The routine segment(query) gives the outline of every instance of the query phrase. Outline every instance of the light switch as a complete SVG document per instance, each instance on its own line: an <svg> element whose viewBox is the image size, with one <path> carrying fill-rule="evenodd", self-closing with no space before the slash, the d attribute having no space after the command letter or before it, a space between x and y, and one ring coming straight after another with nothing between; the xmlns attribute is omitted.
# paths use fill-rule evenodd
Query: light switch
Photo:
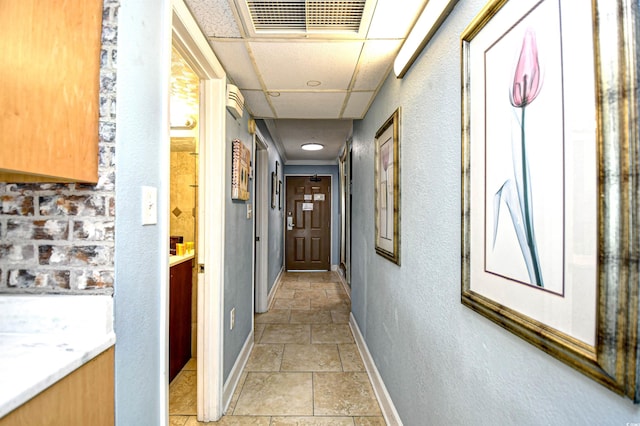
<svg viewBox="0 0 640 426"><path fill-rule="evenodd" d="M142 186L142 225L150 225L157 224L157 188L154 187Z"/></svg>
<svg viewBox="0 0 640 426"><path fill-rule="evenodd" d="M251 204L247 204L246 206L247 210L247 219L251 219L252 217L252 206Z"/></svg>

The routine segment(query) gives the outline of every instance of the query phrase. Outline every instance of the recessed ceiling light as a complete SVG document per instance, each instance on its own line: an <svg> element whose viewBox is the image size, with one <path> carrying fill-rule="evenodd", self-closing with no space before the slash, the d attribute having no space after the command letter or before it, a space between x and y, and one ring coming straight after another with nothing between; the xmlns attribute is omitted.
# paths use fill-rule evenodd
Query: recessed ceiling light
<svg viewBox="0 0 640 426"><path fill-rule="evenodd" d="M280 92L277 92L272 91L268 92L268 95L272 97L279 97L281 95Z"/></svg>
<svg viewBox="0 0 640 426"><path fill-rule="evenodd" d="M310 87L316 87L322 84L320 83L322 82L315 80L310 80L305 84Z"/></svg>
<svg viewBox="0 0 640 426"><path fill-rule="evenodd" d="M306 143L308 144L304 144L300 147L304 150L309 151L313 151L322 150L324 147L324 145L316 143Z"/></svg>

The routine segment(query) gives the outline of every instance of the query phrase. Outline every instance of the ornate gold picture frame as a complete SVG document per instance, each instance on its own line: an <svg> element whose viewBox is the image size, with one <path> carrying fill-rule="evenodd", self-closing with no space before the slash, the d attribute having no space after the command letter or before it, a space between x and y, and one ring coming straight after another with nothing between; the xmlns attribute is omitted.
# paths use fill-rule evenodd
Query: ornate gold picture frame
<svg viewBox="0 0 640 426"><path fill-rule="evenodd" d="M380 255L399 265L400 261L400 176L399 147L400 109L399 107L380 128L375 136L375 250Z"/></svg>
<svg viewBox="0 0 640 426"><path fill-rule="evenodd" d="M639 153L638 122L637 6L632 0L579 2L567 0L495 0L488 4L461 35L462 93L462 303L610 389L639 403L638 364L639 217L638 176ZM543 150L530 145L542 144L554 140L557 146Z"/></svg>

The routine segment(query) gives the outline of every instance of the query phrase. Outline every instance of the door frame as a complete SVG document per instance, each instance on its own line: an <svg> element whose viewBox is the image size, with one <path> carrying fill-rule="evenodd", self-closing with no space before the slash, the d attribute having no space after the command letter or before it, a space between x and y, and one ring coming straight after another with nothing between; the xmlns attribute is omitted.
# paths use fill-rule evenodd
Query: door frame
<svg viewBox="0 0 640 426"><path fill-rule="evenodd" d="M254 268L253 274L254 286L254 312L261 313L268 311L268 255L269 241L268 237L269 233L269 183L269 158L268 147L264 140L264 138L257 129L253 139L253 148L254 156L257 167L257 173L254 173L254 188L253 192L255 195L253 202L254 220L254 232L253 236L254 244L253 248ZM259 228L259 235L256 234L256 228ZM259 237L260 241L256 241L256 237Z"/></svg>
<svg viewBox="0 0 640 426"><path fill-rule="evenodd" d="M197 419L202 422L219 420L223 413L222 395L223 391L223 313L224 272L225 202L226 174L218 171L225 171L226 147L225 141L226 127L226 73L205 38L183 0L172 0L172 44L189 64L200 79L199 174L199 214L197 265L198 269L197 300Z"/></svg>
<svg viewBox="0 0 640 426"><path fill-rule="evenodd" d="M333 175L324 173L311 173L289 173L283 174L285 180L283 181L284 199L285 201L283 219L283 240L284 244L283 269L286 270L286 259L287 255L286 250L287 245L286 242L287 235L286 216L287 218L286 209L286 202L287 198L286 189L287 185L286 181L288 177L312 177L310 176L327 177L330 179L330 196L331 200L330 221L330 233L329 256L329 271L333 271L335 266L332 262L334 230L334 219L333 210L335 201L334 196L334 188Z"/></svg>

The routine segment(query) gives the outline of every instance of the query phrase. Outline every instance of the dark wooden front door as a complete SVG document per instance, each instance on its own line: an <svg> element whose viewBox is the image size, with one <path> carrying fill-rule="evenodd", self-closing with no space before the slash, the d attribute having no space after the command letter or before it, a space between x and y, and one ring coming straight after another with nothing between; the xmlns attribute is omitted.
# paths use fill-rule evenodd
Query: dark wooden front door
<svg viewBox="0 0 640 426"><path fill-rule="evenodd" d="M317 177L307 177L289 176L286 180L286 249L286 270L330 270L331 207L330 184L331 179L327 176Z"/></svg>

